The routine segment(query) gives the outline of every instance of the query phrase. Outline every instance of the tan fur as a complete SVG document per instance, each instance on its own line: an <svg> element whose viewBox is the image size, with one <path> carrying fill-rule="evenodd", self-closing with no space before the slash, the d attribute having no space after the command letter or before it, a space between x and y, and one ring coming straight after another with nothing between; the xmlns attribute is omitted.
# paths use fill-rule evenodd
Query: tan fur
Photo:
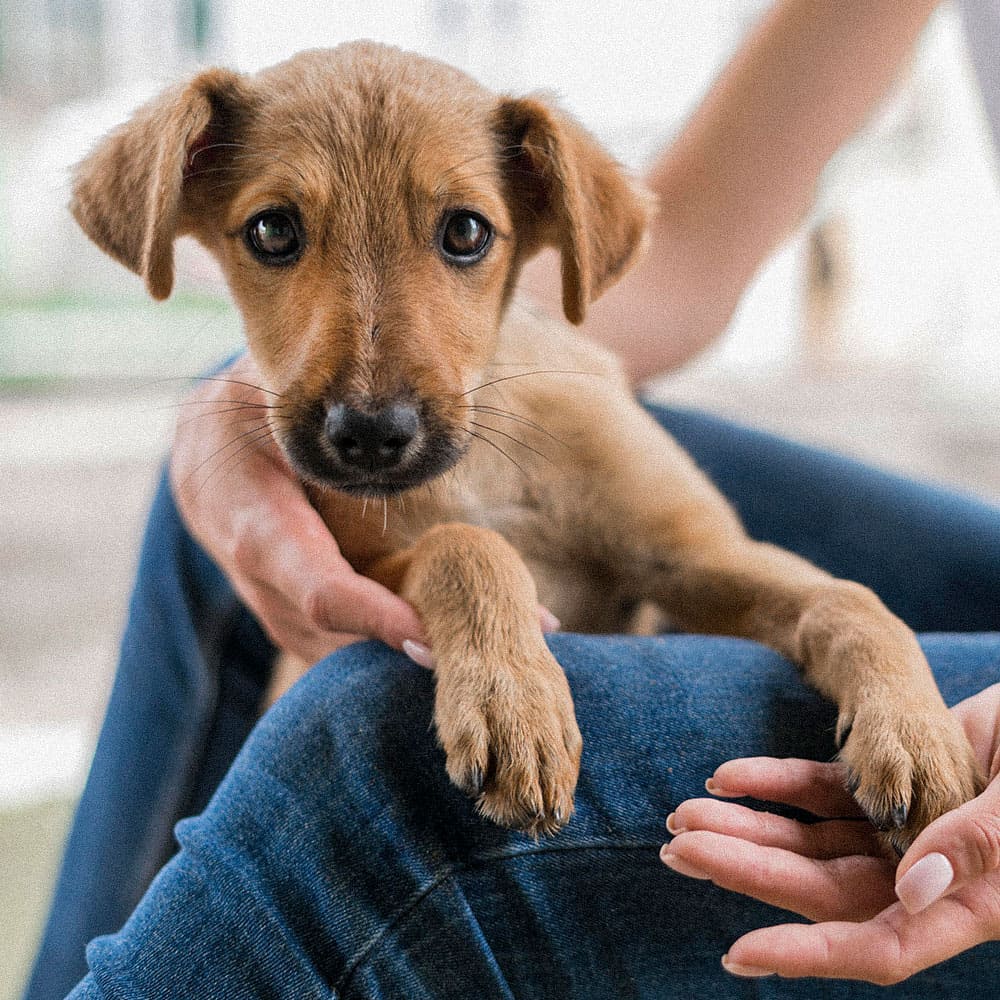
<svg viewBox="0 0 1000 1000"><path fill-rule="evenodd" d="M562 253L564 312L578 323L592 300L630 265L642 242L650 201L576 123L542 99L497 98L454 69L395 50L362 43L302 55L251 78L213 69L156 100L101 144L78 169L72 211L97 243L142 276L157 298L170 292L172 238L190 232L220 260L245 323L250 349L276 404L270 424L352 566L410 599L425 621L436 659L435 721L450 775L496 821L538 833L553 831L569 820L581 749L568 685L542 639L535 608L541 600L572 630L607 632L627 629L638 606L651 601L679 628L759 639L801 664L808 680L839 705L843 750L862 806L901 848L929 821L973 795L981 782L969 745L944 707L914 636L868 590L831 577L791 554L748 538L732 510L689 458L635 402L614 360L561 324L536 315L512 293L523 260L547 244ZM455 458L428 481L402 490L368 484L366 499L322 464L335 461L321 431L330 407L341 403L367 413L401 398L417 402L422 422L408 454L453 447ZM289 266L261 264L242 237L248 218L271 207L295 208L306 236L302 256ZM445 212L471 208L493 224L495 240L481 262L458 268L443 259L434 240ZM321 457L306 460L296 434Z"/></svg>

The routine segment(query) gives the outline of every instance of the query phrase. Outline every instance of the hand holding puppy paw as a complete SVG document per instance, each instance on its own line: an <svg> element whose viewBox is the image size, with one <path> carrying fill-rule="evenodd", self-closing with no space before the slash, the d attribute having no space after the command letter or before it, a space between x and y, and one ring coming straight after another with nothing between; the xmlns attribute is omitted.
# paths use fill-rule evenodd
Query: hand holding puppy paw
<svg viewBox="0 0 1000 1000"><path fill-rule="evenodd" d="M919 835L896 868L884 858L875 829L863 817L844 785L844 765L756 757L726 762L706 785L718 798L749 797L796 806L822 818L815 824L805 824L716 799L695 799L682 803L667 821L673 837L660 854L665 864L684 875L712 880L715 884L795 912L815 921L812 925L786 924L756 930L735 941L722 963L731 973L748 976L821 977L864 980L884 985L897 982L980 943L1000 938L1000 684L956 706L953 713L963 726L980 763L990 776L984 793L936 820Z"/></svg>

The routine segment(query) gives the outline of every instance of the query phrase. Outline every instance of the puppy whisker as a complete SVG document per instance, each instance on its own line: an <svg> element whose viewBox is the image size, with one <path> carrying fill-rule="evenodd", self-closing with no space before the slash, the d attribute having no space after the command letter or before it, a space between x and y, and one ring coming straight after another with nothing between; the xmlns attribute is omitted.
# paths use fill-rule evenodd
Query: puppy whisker
<svg viewBox="0 0 1000 1000"><path fill-rule="evenodd" d="M483 151L457 163L445 168L441 172L441 177L446 178L472 163L482 159L487 159L496 162L503 163L517 158L517 153L506 154L502 149L499 153L493 150Z"/></svg>
<svg viewBox="0 0 1000 1000"><path fill-rule="evenodd" d="M226 414L244 412L248 410L254 411L249 415L232 419L232 423L236 424L258 419L261 415L257 412L259 408L253 404L245 406L237 406L213 410L208 410L189 416L182 420L178 421L177 427L185 426L196 420L202 419L206 417L213 417Z"/></svg>
<svg viewBox="0 0 1000 1000"><path fill-rule="evenodd" d="M187 399L166 404L158 409L176 409L181 407L231 404L236 407L272 410L284 409L284 407L275 404L256 402L245 399Z"/></svg>
<svg viewBox="0 0 1000 1000"><path fill-rule="evenodd" d="M492 426L473 421L470 424L482 431L488 431L503 437L533 453L544 460L552 464L552 459L542 452L516 437L506 432Z"/></svg>
<svg viewBox="0 0 1000 1000"><path fill-rule="evenodd" d="M472 411L502 418L520 424L545 435L566 449L570 447L567 443L553 434L540 424L523 416L501 408L484 404L472 404L461 407Z"/></svg>
<svg viewBox="0 0 1000 1000"><path fill-rule="evenodd" d="M245 438L249 438L235 451L214 468L200 485L195 494L196 499L212 479L227 466L249 449L272 437L272 432L269 426L263 428L257 427L241 434L214 453L187 476L185 482L189 481L194 474L212 458L216 458L233 445Z"/></svg>
<svg viewBox="0 0 1000 1000"><path fill-rule="evenodd" d="M465 431L468 435L481 441L493 448L502 455L516 467L526 478L530 480L531 476L523 466L513 458L510 454L497 444L484 435L472 430L468 429Z"/></svg>
<svg viewBox="0 0 1000 1000"><path fill-rule="evenodd" d="M185 477L184 483L189 482L202 468L245 439L260 432L266 432L269 436L272 432L266 420L258 423L254 426L237 434L206 457Z"/></svg>
<svg viewBox="0 0 1000 1000"><path fill-rule="evenodd" d="M279 399L284 397L282 393L267 388L247 381L219 376L196 375L194 376L180 376L159 378L150 381L149 385L157 385L172 382L188 382L192 381L205 382L215 382L240 386L253 389ZM193 403L204 402L199 400L193 400ZM247 400L249 404L255 401Z"/></svg>
<svg viewBox="0 0 1000 1000"><path fill-rule="evenodd" d="M236 141L228 141L226 142L217 142L204 145L200 147L191 154L190 159L192 163L201 155L212 150L223 148L232 148L249 149L254 148L250 144Z"/></svg>
<svg viewBox="0 0 1000 1000"><path fill-rule="evenodd" d="M513 374L488 381L459 394L464 397L481 390L498 384L516 379L534 375L548 375L559 374L580 375L596 377L602 377L595 373L581 370L557 369L539 369Z"/></svg>
<svg viewBox="0 0 1000 1000"><path fill-rule="evenodd" d="M283 398L283 394L266 388L256 384L240 380L215 376L196 376L197 381L208 381L238 385L256 390L278 398Z"/></svg>
<svg viewBox="0 0 1000 1000"><path fill-rule="evenodd" d="M197 149L191 156L189 162L193 166L199 155L214 150L228 148L249 150L244 155L234 155L231 159L236 160L256 159L263 157L286 166L296 174L302 182L306 184L306 179L300 168L275 154L246 143L236 142L216 142ZM199 176L221 168L207 168L196 171Z"/></svg>
<svg viewBox="0 0 1000 1000"><path fill-rule="evenodd" d="M191 419L201 416L223 415L228 413L245 412L258 415L273 416L281 415L289 411L289 407L281 405L272 405L240 400L191 400L165 406L159 409L180 409L183 405L190 414L188 407L197 406L201 408L199 412L194 414Z"/></svg>

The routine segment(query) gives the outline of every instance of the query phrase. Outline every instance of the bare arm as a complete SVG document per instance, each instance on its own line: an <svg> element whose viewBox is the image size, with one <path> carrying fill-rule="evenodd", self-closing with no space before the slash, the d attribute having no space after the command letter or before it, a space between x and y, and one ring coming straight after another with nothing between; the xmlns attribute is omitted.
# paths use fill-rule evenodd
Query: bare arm
<svg viewBox="0 0 1000 1000"><path fill-rule="evenodd" d="M837 148L856 131L893 82L939 0L779 0L730 61L682 131L649 172L645 181L661 202L645 261L590 309L586 331L618 352L633 380L640 381L681 364L709 344L725 328L744 289L768 255L808 210L820 172ZM525 270L524 287L558 309L553 259L543 258Z"/></svg>

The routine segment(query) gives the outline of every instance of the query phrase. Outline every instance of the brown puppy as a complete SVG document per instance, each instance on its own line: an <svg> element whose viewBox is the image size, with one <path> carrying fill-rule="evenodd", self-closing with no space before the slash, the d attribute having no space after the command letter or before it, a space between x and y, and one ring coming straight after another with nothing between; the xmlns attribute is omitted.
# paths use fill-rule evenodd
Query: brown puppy
<svg viewBox="0 0 1000 1000"><path fill-rule="evenodd" d="M353 567L411 600L425 622L436 660L435 720L451 777L493 820L537 833L554 831L570 818L581 747L568 685L543 640L536 613L539 599L573 631L625 631L637 606L651 601L680 629L745 636L768 644L801 665L808 680L840 706L838 736L858 803L900 850L931 820L975 794L982 781L964 735L948 714L913 635L868 589L829 576L785 551L748 539L734 513L687 456L634 401L612 358L511 298L523 261L544 245L561 251L564 311L571 322L631 263L644 237L648 200L579 126L542 100L496 97L456 70L397 50L364 43L305 53L253 77L212 69L159 97L102 142L77 170L72 208L79 223L101 247L144 278L153 297L170 294L174 237L191 233L219 259L245 322L248 342L272 401L268 424Z"/></svg>

